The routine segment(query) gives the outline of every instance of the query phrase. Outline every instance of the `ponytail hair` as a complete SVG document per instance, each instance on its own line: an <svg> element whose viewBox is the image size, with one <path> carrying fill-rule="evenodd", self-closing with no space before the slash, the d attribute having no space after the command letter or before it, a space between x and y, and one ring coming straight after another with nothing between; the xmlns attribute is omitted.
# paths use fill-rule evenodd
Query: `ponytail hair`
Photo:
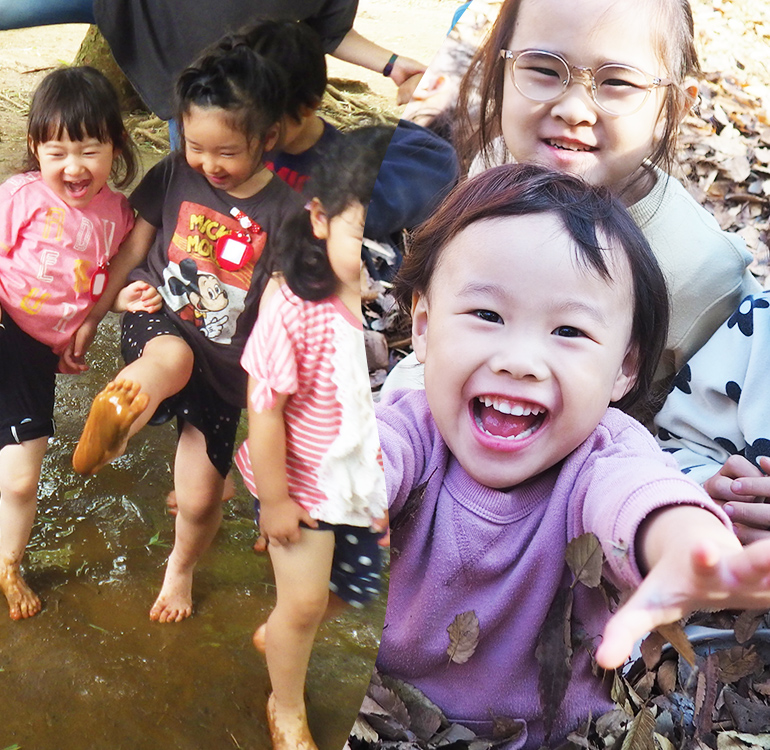
<svg viewBox="0 0 770 750"><path fill-rule="evenodd" d="M372 126L357 129L343 135L330 145L313 170L309 182L314 196L322 205L328 221L343 213L347 208L359 204L365 208L369 203L379 169L393 133L393 127ZM328 259L325 242L314 237L308 210L304 210L283 225L276 241L276 263L292 292L305 300L316 301L334 294L337 282Z"/></svg>
<svg viewBox="0 0 770 750"><path fill-rule="evenodd" d="M183 119L190 111L193 105L203 108L219 108L230 116L232 127L242 133L250 140L256 138L262 140L271 126L277 123L284 115L287 85L283 72L277 65L252 50L242 36L229 35L205 51L196 62L181 73L177 80L175 89L176 117L181 133L184 134Z"/></svg>

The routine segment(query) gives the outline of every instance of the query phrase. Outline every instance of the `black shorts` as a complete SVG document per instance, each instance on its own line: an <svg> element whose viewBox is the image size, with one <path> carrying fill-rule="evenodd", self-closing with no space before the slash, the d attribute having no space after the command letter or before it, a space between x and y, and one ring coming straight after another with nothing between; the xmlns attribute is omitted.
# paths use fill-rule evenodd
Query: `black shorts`
<svg viewBox="0 0 770 750"><path fill-rule="evenodd" d="M49 347L41 343L20 329L9 315L4 310L0 324L0 448L54 434L53 414L54 410L55 380L59 358Z"/></svg>
<svg viewBox="0 0 770 750"><path fill-rule="evenodd" d="M162 402L148 424L162 424L177 416L177 428L180 435L185 423L189 423L204 435L208 458L220 474L225 478L232 465L236 435L242 409L225 402L208 383L202 371L195 364L190 380L180 392ZM122 322L121 351L124 361L128 364L138 359L149 341L161 335L171 335L184 338L174 323L162 310L156 313L125 313Z"/></svg>

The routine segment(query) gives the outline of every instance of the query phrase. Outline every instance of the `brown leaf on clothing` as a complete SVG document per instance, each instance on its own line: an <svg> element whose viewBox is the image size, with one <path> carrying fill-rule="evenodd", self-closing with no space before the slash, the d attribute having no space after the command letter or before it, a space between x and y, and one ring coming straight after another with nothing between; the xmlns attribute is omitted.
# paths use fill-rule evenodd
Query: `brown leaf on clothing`
<svg viewBox="0 0 770 750"><path fill-rule="evenodd" d="M547 742L549 738L554 720L564 698L572 671L572 635L571 630L573 591L571 587L562 585L554 599L539 633L535 654L540 668L539 675L539 691Z"/></svg>
<svg viewBox="0 0 770 750"><path fill-rule="evenodd" d="M595 588L600 584L602 567L604 560L603 553L598 539L594 534L589 532L574 538L568 543L565 556L568 565L576 580L591 588Z"/></svg>
<svg viewBox="0 0 770 750"><path fill-rule="evenodd" d="M447 629L449 636L450 644L447 650L450 660L459 664L465 663L474 653L479 641L480 628L478 619L474 611L471 610L457 615Z"/></svg>

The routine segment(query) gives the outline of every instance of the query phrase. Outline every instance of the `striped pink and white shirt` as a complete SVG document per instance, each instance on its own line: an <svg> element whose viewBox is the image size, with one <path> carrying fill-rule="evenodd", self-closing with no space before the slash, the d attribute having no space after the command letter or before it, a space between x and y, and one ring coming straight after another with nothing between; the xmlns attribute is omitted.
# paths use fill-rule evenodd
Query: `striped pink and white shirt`
<svg viewBox="0 0 770 750"><path fill-rule="evenodd" d="M365 357L361 323L336 296L317 302L304 301L284 286L269 301L246 344L241 363L254 380L250 405L257 412L274 407L276 393L290 395L284 410L286 433L286 467L290 493L314 518L334 524L369 525L373 518L382 517L386 505L383 472ZM247 443L243 443L235 458L249 491L257 495Z"/></svg>

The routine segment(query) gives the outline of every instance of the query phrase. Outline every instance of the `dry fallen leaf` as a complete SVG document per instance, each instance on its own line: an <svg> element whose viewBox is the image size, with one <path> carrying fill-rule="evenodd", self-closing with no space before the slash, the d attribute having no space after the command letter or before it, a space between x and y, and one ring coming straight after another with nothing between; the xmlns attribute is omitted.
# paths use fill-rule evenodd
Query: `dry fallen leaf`
<svg viewBox="0 0 770 750"><path fill-rule="evenodd" d="M598 538L593 533L586 533L572 539L567 545L566 554L566 560L576 580L590 588L599 586L604 558Z"/></svg>
<svg viewBox="0 0 770 750"><path fill-rule="evenodd" d="M634 719L622 744L621 750L657 750L653 736L655 727L655 719L650 709L643 706Z"/></svg>
<svg viewBox="0 0 770 750"><path fill-rule="evenodd" d="M719 651L718 656L718 676L720 681L724 683L736 682L742 678L760 672L763 666L762 660L753 647L746 648L736 646L732 648Z"/></svg>
<svg viewBox="0 0 770 750"><path fill-rule="evenodd" d="M479 641L480 629L478 619L474 611L471 610L457 615L447 629L449 636L450 644L447 650L450 660L459 664L465 663L474 653Z"/></svg>
<svg viewBox="0 0 770 750"><path fill-rule="evenodd" d="M645 664L646 668L651 670L657 665L661 658L663 647L667 641L658 631L653 631L644 639L640 645L640 651Z"/></svg>
<svg viewBox="0 0 770 750"><path fill-rule="evenodd" d="M694 650L680 623L670 623L672 624L662 625L657 628L657 632L661 634L693 668L696 662Z"/></svg>

